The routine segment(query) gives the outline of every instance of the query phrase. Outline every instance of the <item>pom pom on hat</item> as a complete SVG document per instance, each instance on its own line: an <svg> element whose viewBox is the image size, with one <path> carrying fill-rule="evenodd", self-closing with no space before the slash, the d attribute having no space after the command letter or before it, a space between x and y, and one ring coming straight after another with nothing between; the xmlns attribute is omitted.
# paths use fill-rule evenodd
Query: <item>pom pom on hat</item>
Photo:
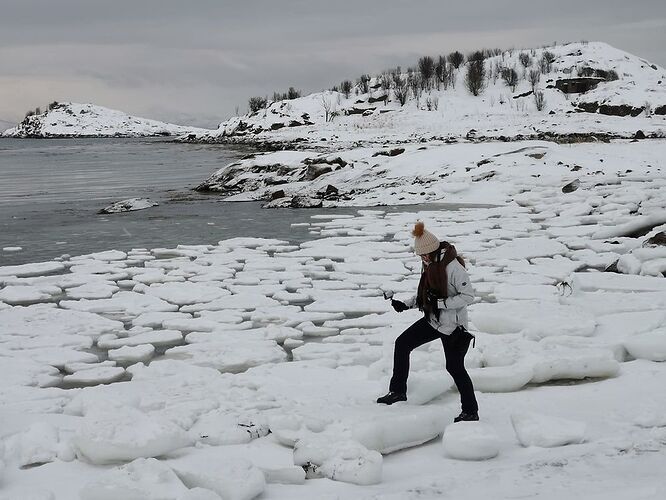
<svg viewBox="0 0 666 500"><path fill-rule="evenodd" d="M415 238L414 245L414 250L417 255L424 255L435 251L440 247L440 242L437 237L425 229L424 223L419 221L415 225L412 233Z"/></svg>

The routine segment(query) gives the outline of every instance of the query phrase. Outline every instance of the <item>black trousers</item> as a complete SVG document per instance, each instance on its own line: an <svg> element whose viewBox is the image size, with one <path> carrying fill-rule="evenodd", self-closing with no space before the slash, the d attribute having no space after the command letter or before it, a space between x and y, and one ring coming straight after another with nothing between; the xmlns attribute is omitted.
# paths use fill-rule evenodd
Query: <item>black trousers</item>
<svg viewBox="0 0 666 500"><path fill-rule="evenodd" d="M394 350L394 356L393 375L390 382L389 391L406 394L411 350L438 338L442 340L446 361L446 369L452 377L461 396L462 410L469 413L476 413L478 409L472 382L464 366L464 358L469 347L471 337L465 338L460 332L455 332L448 336L442 334L430 325L425 317L416 322L403 332L396 340Z"/></svg>

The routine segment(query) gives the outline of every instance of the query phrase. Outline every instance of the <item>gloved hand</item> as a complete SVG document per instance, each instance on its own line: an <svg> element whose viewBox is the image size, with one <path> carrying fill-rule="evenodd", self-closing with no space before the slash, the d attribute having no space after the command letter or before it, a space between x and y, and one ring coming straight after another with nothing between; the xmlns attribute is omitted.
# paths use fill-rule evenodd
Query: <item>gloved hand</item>
<svg viewBox="0 0 666 500"><path fill-rule="evenodd" d="M433 308L437 309L438 307L438 301L441 297L433 290L432 289L428 289L427 291L426 289L426 298L428 302Z"/></svg>
<svg viewBox="0 0 666 500"><path fill-rule="evenodd" d="M398 300L392 299L391 304L394 310L399 313L409 309L409 307L403 302Z"/></svg>

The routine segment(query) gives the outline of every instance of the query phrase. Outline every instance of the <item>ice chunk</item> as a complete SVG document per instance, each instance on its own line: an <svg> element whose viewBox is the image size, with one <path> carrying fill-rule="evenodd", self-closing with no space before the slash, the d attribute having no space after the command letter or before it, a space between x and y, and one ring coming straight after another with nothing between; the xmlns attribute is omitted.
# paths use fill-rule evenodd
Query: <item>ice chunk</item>
<svg viewBox="0 0 666 500"><path fill-rule="evenodd" d="M379 484L382 479L382 473L383 459L381 454L375 451L365 449L359 444L351 441L336 444L333 455L324 460L319 469L320 473L332 480L361 485L368 485Z"/></svg>
<svg viewBox="0 0 666 500"><path fill-rule="evenodd" d="M421 408L402 408L396 407L390 409L391 411L384 415L374 415L371 421L358 423L352 427L352 437L367 448L384 454L419 445L436 438L443 432L445 425L442 414L439 409L425 407Z"/></svg>
<svg viewBox="0 0 666 500"><path fill-rule="evenodd" d="M631 356L638 359L644 359L654 361L662 362L666 361L666 328L662 328L636 335L625 340L623 344Z"/></svg>
<svg viewBox="0 0 666 500"><path fill-rule="evenodd" d="M139 326L155 328L159 328L163 327L163 323L165 320L178 319L188 319L192 317L190 314L179 312L145 312L132 320L132 326Z"/></svg>
<svg viewBox="0 0 666 500"><path fill-rule="evenodd" d="M267 435L270 431L267 421L260 414L238 416L231 414L227 414L225 411L215 410L200 417L191 429L191 433L200 441L207 444L216 445L244 444L263 436Z"/></svg>
<svg viewBox="0 0 666 500"><path fill-rule="evenodd" d="M624 291L661 291L666 290L666 282L663 278L655 277L628 275L613 273L593 273L574 273L571 283L574 290L591 291L601 290Z"/></svg>
<svg viewBox="0 0 666 500"><path fill-rule="evenodd" d="M109 298L120 289L112 282L99 281L101 282L94 282L85 284L80 286L67 289L67 296L72 299L100 299Z"/></svg>
<svg viewBox="0 0 666 500"><path fill-rule="evenodd" d="M154 330L124 338L102 339L98 340L98 347L105 349L117 349L124 346L137 346L145 344L151 344L154 346L168 346L177 344L182 342L183 335L180 331L174 330Z"/></svg>
<svg viewBox="0 0 666 500"><path fill-rule="evenodd" d="M261 494L265 488L265 481L264 474L249 461L244 459L237 459L223 463L213 462L185 462L173 464L173 469L181 480L190 488L200 487L214 491L225 500L250 500Z"/></svg>
<svg viewBox="0 0 666 500"><path fill-rule="evenodd" d="M50 299L52 295L44 291L40 287L34 286L10 286L0 289L0 300L11 305L26 305Z"/></svg>
<svg viewBox="0 0 666 500"><path fill-rule="evenodd" d="M27 430L14 437L14 444L18 446L17 455L19 467L24 467L44 464L55 460L58 453L59 434L57 429L51 424L44 422L36 422L30 426ZM9 447L12 448L11 437Z"/></svg>
<svg viewBox="0 0 666 500"><path fill-rule="evenodd" d="M184 484L168 466L153 458L138 458L130 463L110 470L102 475L99 479L88 483L80 490L79 496L81 500L177 500L188 491Z"/></svg>
<svg viewBox="0 0 666 500"><path fill-rule="evenodd" d="M149 344L144 345L130 346L124 346L114 350L109 350L108 355L109 359L123 363L132 362L130 363L145 361L151 358L155 351L154 345Z"/></svg>
<svg viewBox="0 0 666 500"><path fill-rule="evenodd" d="M103 366L102 367L92 368L78 371L70 375L66 375L63 379L63 382L73 385L92 385L112 383L119 380L124 377L125 371L123 367Z"/></svg>
<svg viewBox="0 0 666 500"><path fill-rule="evenodd" d="M196 487L195 488L189 489L177 497L176 500L225 500L212 490Z"/></svg>
<svg viewBox="0 0 666 500"><path fill-rule="evenodd" d="M21 277L40 276L54 273L65 270L65 264L58 262L42 262L40 263L34 263L11 266L4 266L0 267L0 276L10 276Z"/></svg>
<svg viewBox="0 0 666 500"><path fill-rule="evenodd" d="M84 299L77 301L64 300L59 303L60 307L81 311L101 313L125 313L139 316L138 315L145 312L166 311L174 311L178 310L178 305L171 304L156 297L139 293L127 291L120 291L111 298L107 299L90 300Z"/></svg>
<svg viewBox="0 0 666 500"><path fill-rule="evenodd" d="M158 297L170 303L180 305L187 305L210 302L226 296L230 295L229 291L223 288L217 286L187 282L175 283L153 284L145 290L145 293Z"/></svg>
<svg viewBox="0 0 666 500"><path fill-rule="evenodd" d="M529 412L518 414L512 414L511 417L512 424L519 442L524 446L553 447L582 443L585 439L586 425L583 423L561 418Z"/></svg>
<svg viewBox="0 0 666 500"><path fill-rule="evenodd" d="M269 363L286 361L288 355L276 342L268 340L244 340L240 337L225 336L225 341L215 341L191 344L172 348L165 352L165 358L185 360L195 365L214 368L224 372L238 373L246 370L251 367Z"/></svg>
<svg viewBox="0 0 666 500"><path fill-rule="evenodd" d="M532 380L534 373L533 363L527 362L521 362L515 364L504 366L491 366L482 368L470 369L469 374L473 382L474 389L483 392L513 392L521 389Z"/></svg>
<svg viewBox="0 0 666 500"><path fill-rule="evenodd" d="M464 422L453 423L447 426L443 436L443 444L444 452L448 457L461 460L484 460L496 457L499 453L499 438L493 429L487 425L480 422Z"/></svg>
<svg viewBox="0 0 666 500"><path fill-rule="evenodd" d="M592 314L579 307L570 305L563 305L549 301L544 302L534 301L511 301L509 302L485 303L476 304L470 308L472 321L478 330L494 334L521 333L536 339L554 335L590 336L595 332L596 320Z"/></svg>
<svg viewBox="0 0 666 500"><path fill-rule="evenodd" d="M94 464L103 464L159 456L169 452L189 445L192 441L181 428L170 422L155 416L151 416L128 406L93 410L84 417L74 437L74 444L80 454Z"/></svg>
<svg viewBox="0 0 666 500"><path fill-rule="evenodd" d="M267 483L282 484L296 484L301 485L305 483L306 475L304 470L302 467L294 466L295 467L273 468L270 469L266 468L261 468Z"/></svg>
<svg viewBox="0 0 666 500"><path fill-rule="evenodd" d="M477 261L503 259L511 259L515 260L522 259L529 259L537 257L551 257L557 255L566 255L570 252L567 247L556 240L544 237L532 237L530 238L517 238L487 252L478 253L475 257Z"/></svg>
<svg viewBox="0 0 666 500"><path fill-rule="evenodd" d="M620 364L615 360L611 349L607 350L588 348L576 348L553 345L547 345L537 357L533 358L534 364L534 375L532 379L532 383L541 383L552 380L614 377L620 372Z"/></svg>
<svg viewBox="0 0 666 500"><path fill-rule="evenodd" d="M296 441L294 451L294 464L307 468L306 472L313 477L327 477L334 480L363 485L377 484L381 482L383 461L381 454L376 451L368 449L356 441L352 440L342 440L326 433L316 434L310 432Z"/></svg>

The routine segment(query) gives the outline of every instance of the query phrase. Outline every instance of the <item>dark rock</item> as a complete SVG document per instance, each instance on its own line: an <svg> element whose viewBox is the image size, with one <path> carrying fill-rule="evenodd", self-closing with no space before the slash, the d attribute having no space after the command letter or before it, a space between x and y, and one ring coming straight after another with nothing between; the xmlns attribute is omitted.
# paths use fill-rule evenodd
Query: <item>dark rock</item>
<svg viewBox="0 0 666 500"><path fill-rule="evenodd" d="M583 168L579 165L575 165L570 169L573 171L578 171L582 169Z"/></svg>
<svg viewBox="0 0 666 500"><path fill-rule="evenodd" d="M577 111L582 112L595 113L597 112L599 108L599 104L596 102L579 102L578 105Z"/></svg>
<svg viewBox="0 0 666 500"><path fill-rule="evenodd" d="M388 100L388 95L384 94L376 97L369 97L368 102L369 103L382 102Z"/></svg>
<svg viewBox="0 0 666 500"><path fill-rule="evenodd" d="M373 111L377 108L361 108L353 107L346 110L345 111L346 114L349 115L361 114L361 115L368 111Z"/></svg>
<svg viewBox="0 0 666 500"><path fill-rule="evenodd" d="M529 95L533 94L533 91L531 90L526 92L525 92L521 94L513 96L513 99L516 99L529 96Z"/></svg>
<svg viewBox="0 0 666 500"><path fill-rule="evenodd" d="M282 128L286 125L283 123L273 123L270 128L272 130L277 130Z"/></svg>
<svg viewBox="0 0 666 500"><path fill-rule="evenodd" d="M323 205L323 200L304 195L297 195L292 198L290 204L291 208L321 208Z"/></svg>
<svg viewBox="0 0 666 500"><path fill-rule="evenodd" d="M552 110L547 114L552 115L556 114L554 110Z"/></svg>
<svg viewBox="0 0 666 500"><path fill-rule="evenodd" d="M479 167L492 162L492 160L488 158L481 160L475 164Z"/></svg>
<svg viewBox="0 0 666 500"><path fill-rule="evenodd" d="M555 82L555 87L559 90L566 94L577 93L584 93L597 87L600 82L604 81L604 78L592 77L580 77L576 78L560 79Z"/></svg>
<svg viewBox="0 0 666 500"><path fill-rule="evenodd" d="M487 180L495 176L497 172L493 170L492 170L476 176L472 176L472 181L476 182L484 180Z"/></svg>
<svg viewBox="0 0 666 500"><path fill-rule="evenodd" d="M301 126L304 124L295 120L291 120L288 126L289 127L296 127Z"/></svg>
<svg viewBox="0 0 666 500"><path fill-rule="evenodd" d="M635 133L634 138L637 139L645 139L646 137L644 133L640 130L639 130Z"/></svg>
<svg viewBox="0 0 666 500"><path fill-rule="evenodd" d="M303 178L303 180L311 181L319 177L324 174L332 172L333 170L330 165L313 164L308 166L305 171Z"/></svg>
<svg viewBox="0 0 666 500"><path fill-rule="evenodd" d="M395 148L390 150L384 151L375 152L372 156L372 157L383 156L387 156L392 157L397 156L403 153L404 153L405 149L403 148Z"/></svg>
<svg viewBox="0 0 666 500"><path fill-rule="evenodd" d="M579 188L580 184L580 180L576 179L562 187L562 192L565 193L570 193L575 191Z"/></svg>
<svg viewBox="0 0 666 500"><path fill-rule="evenodd" d="M477 132L475 129L471 129L467 132L466 137L466 139L470 140L476 137Z"/></svg>
<svg viewBox="0 0 666 500"><path fill-rule="evenodd" d="M601 114L613 116L621 116L619 117L630 116L635 117L644 111L642 107L635 107L628 105L609 105L603 104L599 106L599 113Z"/></svg>
<svg viewBox="0 0 666 500"><path fill-rule="evenodd" d="M362 116L369 116L373 114L374 112L374 110L368 109L362 113Z"/></svg>
<svg viewBox="0 0 666 500"><path fill-rule="evenodd" d="M323 199L328 200L332 200L334 201L340 199L340 194L338 188L330 184L326 188L317 192L317 196Z"/></svg>
<svg viewBox="0 0 666 500"><path fill-rule="evenodd" d="M666 232L663 231L656 234L644 242L642 246L647 247L666 246Z"/></svg>
<svg viewBox="0 0 666 500"><path fill-rule="evenodd" d="M278 190L271 193L271 201L274 200L282 198L286 197L285 196L284 190Z"/></svg>
<svg viewBox="0 0 666 500"><path fill-rule="evenodd" d="M532 154L527 154L526 156L539 160L543 158L546 154L547 153L530 153Z"/></svg>
<svg viewBox="0 0 666 500"><path fill-rule="evenodd" d="M666 115L666 105L664 105L654 108L654 114L661 115Z"/></svg>

